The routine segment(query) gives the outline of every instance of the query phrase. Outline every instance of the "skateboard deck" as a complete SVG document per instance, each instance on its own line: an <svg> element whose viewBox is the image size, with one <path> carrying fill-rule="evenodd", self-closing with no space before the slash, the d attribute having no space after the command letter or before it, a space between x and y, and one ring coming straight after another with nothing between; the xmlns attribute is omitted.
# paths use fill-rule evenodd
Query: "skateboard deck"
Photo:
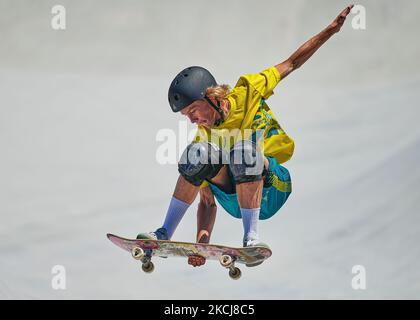
<svg viewBox="0 0 420 320"><path fill-rule="evenodd" d="M131 253L134 258L141 261L143 271L150 272L154 271L154 266L151 260L154 256L165 257L188 257L194 255L198 255L210 260L218 260L222 266L229 269L229 275L234 279L240 278L241 272L239 268L235 267L235 263L245 264L249 265L261 263L270 257L272 253L270 249L264 246L242 247L238 248L220 245L183 242L164 240L129 239L110 234L106 234L109 240L119 247Z"/></svg>

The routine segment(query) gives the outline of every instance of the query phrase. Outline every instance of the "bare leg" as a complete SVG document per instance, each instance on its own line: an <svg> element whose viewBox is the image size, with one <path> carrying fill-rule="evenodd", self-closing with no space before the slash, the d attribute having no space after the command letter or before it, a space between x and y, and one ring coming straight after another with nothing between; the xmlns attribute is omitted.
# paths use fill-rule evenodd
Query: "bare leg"
<svg viewBox="0 0 420 320"><path fill-rule="evenodd" d="M200 201L198 206L197 217L197 242L208 243L214 226L216 215L217 209L214 196L211 189L208 185L207 187L200 189ZM228 172L228 168L225 164L220 170L217 175L210 180L212 184L216 185L221 189L226 192L230 192L232 188L232 184L229 179Z"/></svg>
<svg viewBox="0 0 420 320"><path fill-rule="evenodd" d="M209 186L201 190L201 197L197 214L197 223L198 227L197 234L197 241L204 242L208 242L214 225L216 213L216 209L214 197ZM177 182L173 195L174 198L183 202L189 205L194 201L200 189L201 188L188 182L185 178L180 175ZM165 228L170 230L170 236L182 218L185 211L184 210L180 211L180 214L175 214L169 209L164 224ZM216 176L212 180L223 189L232 188L231 183L229 180L227 172L227 166L224 166Z"/></svg>
<svg viewBox="0 0 420 320"><path fill-rule="evenodd" d="M173 195L176 199L180 200L189 204L191 204L195 199L198 193L199 189L199 187L195 186L187 181L187 180L180 175L177 182Z"/></svg>
<svg viewBox="0 0 420 320"><path fill-rule="evenodd" d="M241 183L236 185L236 188L238 200L242 217L242 220L244 228L244 246L253 245L257 243L259 238L257 229L260 211L261 203L262 191L264 182L262 178L261 180ZM265 157L264 162L264 166L268 168L268 161Z"/></svg>
<svg viewBox="0 0 420 320"><path fill-rule="evenodd" d="M178 225L181 221L185 213L191 204L195 199L200 188L190 183L184 178L180 175L176 184L172 199L171 200L162 227L157 229L154 234L160 239L171 239ZM143 234L139 234L138 237L143 238Z"/></svg>
<svg viewBox="0 0 420 320"><path fill-rule="evenodd" d="M260 181L247 182L236 185L236 190L239 204L241 208L249 209L254 208L259 208L261 203L261 199L263 186L263 180L258 180ZM264 162L264 166L268 169L268 161L265 157Z"/></svg>
<svg viewBox="0 0 420 320"><path fill-rule="evenodd" d="M212 184L216 185L218 188L227 193L233 193L234 191L233 185L229 177L228 172L228 166L224 165L220 170L218 174L210 180Z"/></svg>

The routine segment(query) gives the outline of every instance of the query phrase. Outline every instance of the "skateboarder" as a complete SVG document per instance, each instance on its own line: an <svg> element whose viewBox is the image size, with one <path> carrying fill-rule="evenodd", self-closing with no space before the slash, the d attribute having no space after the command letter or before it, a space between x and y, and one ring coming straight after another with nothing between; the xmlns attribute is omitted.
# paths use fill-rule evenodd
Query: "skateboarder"
<svg viewBox="0 0 420 320"><path fill-rule="evenodd" d="M191 122L198 125L198 131L193 143L186 148L178 165L179 176L163 225L154 232L138 234L137 239L153 239L166 240L170 239L185 213L199 192L200 195L197 217L197 242L209 243L216 216L216 200L231 216L242 219L244 231L243 238L243 247L261 245L257 228L258 221L270 218L281 208L291 194L291 180L288 170L280 164L290 159L294 150L294 142L282 129L266 102L279 82L301 66L333 35L340 30L353 5L350 5L342 11L336 19L322 31L305 43L286 60L259 73L241 76L232 90L226 85L219 85L207 69L195 66L184 69L176 76L170 86L168 96L171 109L189 118ZM205 264L205 258L198 256L191 256L187 262L195 267Z"/></svg>

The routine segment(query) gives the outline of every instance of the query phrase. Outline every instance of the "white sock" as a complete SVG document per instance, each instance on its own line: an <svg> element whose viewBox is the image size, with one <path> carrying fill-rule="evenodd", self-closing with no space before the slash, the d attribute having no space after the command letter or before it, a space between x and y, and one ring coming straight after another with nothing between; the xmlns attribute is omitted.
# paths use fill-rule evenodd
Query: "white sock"
<svg viewBox="0 0 420 320"><path fill-rule="evenodd" d="M184 215L190 205L187 203L177 199L174 197L172 197L164 222L162 227L166 229L168 233L168 238L171 239L173 234Z"/></svg>
<svg viewBox="0 0 420 320"><path fill-rule="evenodd" d="M259 239L258 233L257 230L257 226L259 218L260 208L256 208L248 209L240 208L244 230L244 240L255 239Z"/></svg>

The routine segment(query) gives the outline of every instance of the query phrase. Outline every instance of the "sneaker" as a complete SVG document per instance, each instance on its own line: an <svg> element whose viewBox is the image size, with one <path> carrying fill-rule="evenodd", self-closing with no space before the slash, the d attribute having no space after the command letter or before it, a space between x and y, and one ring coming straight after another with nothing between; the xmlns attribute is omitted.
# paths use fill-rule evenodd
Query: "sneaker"
<svg viewBox="0 0 420 320"><path fill-rule="evenodd" d="M259 241L259 239L245 239L243 242L243 247L248 247L259 246L268 248L270 247L266 244ZM262 261L251 264L246 264L247 267L254 267L259 265L263 263L263 261Z"/></svg>
<svg viewBox="0 0 420 320"><path fill-rule="evenodd" d="M149 240L170 240L168 239L167 230L164 228L158 228L155 232L139 233L136 238L136 239ZM152 255L152 250L147 250L146 253L147 256L151 257ZM167 256L159 256L162 258L167 258Z"/></svg>
<svg viewBox="0 0 420 320"><path fill-rule="evenodd" d="M136 239L140 239L159 240L170 240L168 239L167 230L164 228L158 228L155 232L139 233L136 238Z"/></svg>

